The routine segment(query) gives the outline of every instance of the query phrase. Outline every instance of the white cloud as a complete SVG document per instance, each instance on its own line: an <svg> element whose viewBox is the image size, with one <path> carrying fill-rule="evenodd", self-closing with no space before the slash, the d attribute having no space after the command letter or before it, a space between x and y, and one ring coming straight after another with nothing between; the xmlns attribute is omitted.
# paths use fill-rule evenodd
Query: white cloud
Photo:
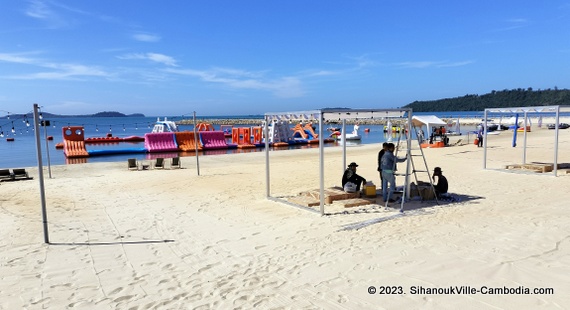
<svg viewBox="0 0 570 310"><path fill-rule="evenodd" d="M137 33L139 34L135 34L132 36L135 40L143 42L157 42L161 40L161 37L156 35L143 33Z"/></svg>
<svg viewBox="0 0 570 310"><path fill-rule="evenodd" d="M0 61L15 63L28 64L32 64L36 62L34 59L26 57L21 56L21 54L14 54L0 53Z"/></svg>
<svg viewBox="0 0 570 310"><path fill-rule="evenodd" d="M508 26L494 30L497 32L508 31L517 29L528 26L530 23L530 21L526 19L522 18L512 18L505 21L507 25Z"/></svg>
<svg viewBox="0 0 570 310"><path fill-rule="evenodd" d="M439 64L440 64L440 62L428 61L415 61L413 62L405 62L399 63L396 65L406 68L426 68L435 66Z"/></svg>
<svg viewBox="0 0 570 310"><path fill-rule="evenodd" d="M284 77L272 79L264 78L261 73L233 69L221 68L214 68L210 70L178 69L166 69L165 72L197 77L206 82L223 84L231 88L238 89L246 89L270 91L277 97L288 98L300 97L305 94L301 81L298 77Z"/></svg>
<svg viewBox="0 0 570 310"><path fill-rule="evenodd" d="M131 60L149 60L155 62L161 63L168 66L177 66L176 62L177 62L174 58L163 54L155 53L131 53L133 54L129 54L118 56L116 57L120 59Z"/></svg>
<svg viewBox="0 0 570 310"><path fill-rule="evenodd" d="M472 63L474 63L475 62L470 60L468 61L455 62L441 61L418 61L404 62L398 63L395 65L401 67L406 68L410 68L421 69L433 67L438 68L452 67L456 67L468 65Z"/></svg>
<svg viewBox="0 0 570 310"><path fill-rule="evenodd" d="M31 0L33 1L29 1L29 5L26 11L25 10L26 15L27 15L34 18L43 19L48 19L53 17L54 16L54 12L43 2L38 0Z"/></svg>
<svg viewBox="0 0 570 310"><path fill-rule="evenodd" d="M468 60L470 61L452 62L447 62L439 65L437 66L441 68L444 67L458 67L468 65L474 63L474 61Z"/></svg>
<svg viewBox="0 0 570 310"><path fill-rule="evenodd" d="M25 57L20 54L16 54L0 53L0 61L23 64L50 69L53 71L45 72L40 72L28 74L24 74L7 76L3 76L3 78L14 79L71 79L81 77L93 76L98 77L108 77L110 74L95 66L88 66L80 64L46 62L42 60L33 58Z"/></svg>
<svg viewBox="0 0 570 310"><path fill-rule="evenodd" d="M45 1L37 0L32 0L27 3L29 4L25 11L25 14L30 17L40 20L46 23L49 27L53 28L57 28L62 27L67 25L67 22L55 11L51 9L49 5Z"/></svg>

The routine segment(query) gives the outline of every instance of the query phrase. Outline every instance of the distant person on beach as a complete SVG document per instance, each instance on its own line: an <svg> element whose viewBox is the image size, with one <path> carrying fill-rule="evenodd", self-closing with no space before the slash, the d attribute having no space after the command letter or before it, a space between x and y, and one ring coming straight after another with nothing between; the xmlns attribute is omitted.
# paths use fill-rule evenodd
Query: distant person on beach
<svg viewBox="0 0 570 310"><path fill-rule="evenodd" d="M395 201L391 198L395 187L395 177L394 173L396 169L396 163L405 161L407 159L407 155L403 158L397 158L393 153L395 149L395 145L393 143L389 143L387 147L386 151L382 157L381 161L382 179L382 190L384 202L393 202Z"/></svg>
<svg viewBox="0 0 570 310"><path fill-rule="evenodd" d="M482 125L478 132L477 136L478 142L478 147L483 147L483 139L484 133Z"/></svg>
<svg viewBox="0 0 570 310"><path fill-rule="evenodd" d="M432 131L430 137L429 144L433 144L434 139L436 135L437 129L434 127L432 127Z"/></svg>
<svg viewBox="0 0 570 310"><path fill-rule="evenodd" d="M351 162L345 171L342 178L342 186L345 191L351 193L360 191L361 184L366 184L366 179L365 179L356 173L356 167L359 167L355 162Z"/></svg>
<svg viewBox="0 0 570 310"><path fill-rule="evenodd" d="M381 182L380 183L382 187L383 181L381 165L381 162L382 158L385 153L387 149L388 143L386 142L385 141L382 145L382 149L379 151L378 156L378 167L377 169L379 173Z"/></svg>
<svg viewBox="0 0 570 310"><path fill-rule="evenodd" d="M424 133L422 129L419 129L417 133L418 139L420 142L420 144L423 143L424 139Z"/></svg>
<svg viewBox="0 0 570 310"><path fill-rule="evenodd" d="M443 176L442 171L440 167L435 167L434 170L432 177L435 183L435 177L439 178L437 180L437 184L434 185L437 197L439 197L443 194L446 194L448 190L448 182L445 176Z"/></svg>

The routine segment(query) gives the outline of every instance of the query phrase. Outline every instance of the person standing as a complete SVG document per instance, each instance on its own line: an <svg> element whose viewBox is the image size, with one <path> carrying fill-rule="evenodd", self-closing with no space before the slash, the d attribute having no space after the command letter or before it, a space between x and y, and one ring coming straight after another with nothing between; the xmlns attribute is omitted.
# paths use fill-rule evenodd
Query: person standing
<svg viewBox="0 0 570 310"><path fill-rule="evenodd" d="M393 153L395 149L395 145L393 143L389 143L386 151L382 157L381 161L382 179L382 188L383 198L384 202L392 202L396 201L391 198L394 191L395 185L395 177L394 172L396 169L396 162L403 162L407 159L407 155L403 158L397 158Z"/></svg>
<svg viewBox="0 0 570 310"><path fill-rule="evenodd" d="M383 182L382 172L381 165L381 160L386 151L388 144L389 143L385 142L382 145L382 149L379 151L378 156L378 167L377 169L379 173L381 182L380 181L380 186L382 186Z"/></svg>
<svg viewBox="0 0 570 310"><path fill-rule="evenodd" d="M478 147L483 147L483 139L484 133L482 125L480 129L479 129L477 137L478 141Z"/></svg>

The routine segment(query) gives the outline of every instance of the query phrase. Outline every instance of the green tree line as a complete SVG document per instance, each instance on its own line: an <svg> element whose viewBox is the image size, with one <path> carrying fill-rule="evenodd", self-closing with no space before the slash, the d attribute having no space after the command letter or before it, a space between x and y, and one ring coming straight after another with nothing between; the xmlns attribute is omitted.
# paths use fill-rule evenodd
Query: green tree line
<svg viewBox="0 0 570 310"><path fill-rule="evenodd" d="M554 89L538 90L534 90L531 88L496 91L494 90L489 93L482 95L466 95L462 97L451 98L428 101L415 101L405 106L407 108L412 108L414 112L430 112L453 111L481 111L487 108L520 107L533 106L570 105L570 90L564 89L561 90L556 87Z"/></svg>

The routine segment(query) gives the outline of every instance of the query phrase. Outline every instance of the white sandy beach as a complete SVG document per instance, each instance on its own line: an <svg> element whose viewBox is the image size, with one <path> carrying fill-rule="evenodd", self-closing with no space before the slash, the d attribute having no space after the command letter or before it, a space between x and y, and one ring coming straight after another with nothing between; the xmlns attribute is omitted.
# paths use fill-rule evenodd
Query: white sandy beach
<svg viewBox="0 0 570 310"><path fill-rule="evenodd" d="M471 144L425 151L430 168L441 166L450 184L450 192L464 198L460 203L409 202L403 217L394 209L371 206L346 209L349 213L324 216L265 199L265 152L200 157L201 176L197 176L194 157L182 157L183 170L128 171L125 162L52 166L53 178L45 181L51 245L44 245L37 169L29 167L33 181L6 182L0 183L0 309L251 309L515 309L566 309L570 303L570 233L569 225L570 175L561 169L558 177L536 173L506 172L502 166L522 161L523 133L519 133L518 147L511 147L511 131L489 137L488 170L482 170L483 149ZM293 195L304 190L318 188L318 149L271 151L271 186L273 195ZM413 287L428 288L470 287L511 288L553 288L553 294L412 294ZM527 162L553 162L554 130L536 129L528 134ZM376 161L379 144L348 148L347 160L359 163L358 173L379 184ZM325 186L339 185L342 172L342 148L325 148ZM570 163L570 129L560 132L559 163ZM377 219L386 219L359 229L342 230L348 225ZM404 294L379 294L380 286L401 287ZM378 289L376 294L368 294L370 285Z"/></svg>

